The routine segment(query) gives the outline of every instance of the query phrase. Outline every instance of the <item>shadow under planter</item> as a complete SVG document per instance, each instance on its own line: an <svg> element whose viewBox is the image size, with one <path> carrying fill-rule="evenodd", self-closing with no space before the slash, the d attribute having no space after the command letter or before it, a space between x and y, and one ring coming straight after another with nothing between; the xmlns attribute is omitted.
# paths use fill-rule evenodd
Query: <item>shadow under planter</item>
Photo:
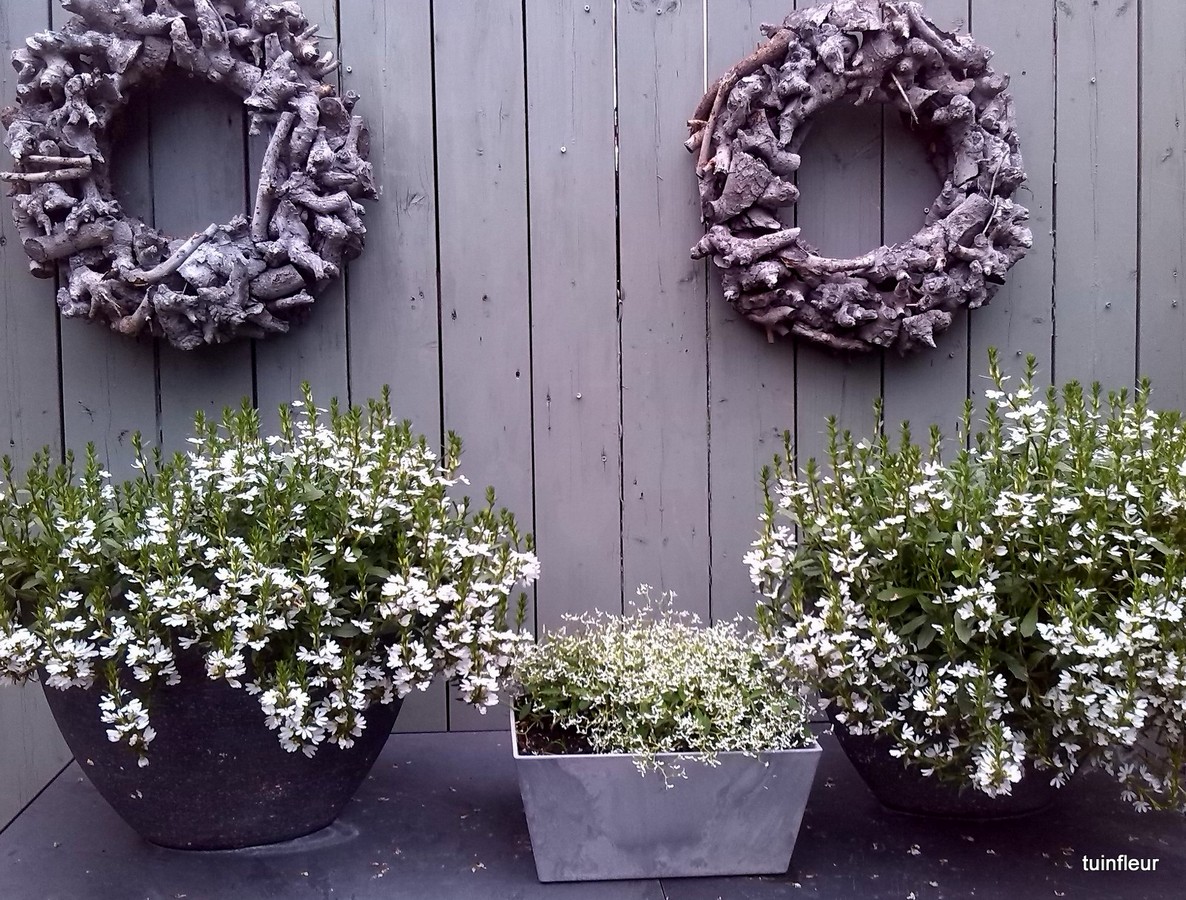
<svg viewBox="0 0 1186 900"><path fill-rule="evenodd" d="M149 765L140 768L136 755L124 745L109 742L98 711L102 689L44 690L52 712L72 754L101 795L131 827L152 844L183 850L225 850L275 843L307 835L331 824L365 779L385 745L399 711L399 702L366 711L367 727L349 750L323 745L312 758L282 749L276 732L268 729L257 698L224 682L207 679L199 658L178 658L181 684L159 687L152 695L150 714L156 736L149 747Z"/></svg>
<svg viewBox="0 0 1186 900"><path fill-rule="evenodd" d="M640 774L632 754L527 755L520 753L516 724L512 713L513 750L539 881L546 882L738 875L783 874L788 869L821 752L818 743L803 749L765 752L755 757L737 753L719 753L713 766L675 754L658 754L657 761L678 765L687 777L670 777L670 788L661 773Z"/></svg>

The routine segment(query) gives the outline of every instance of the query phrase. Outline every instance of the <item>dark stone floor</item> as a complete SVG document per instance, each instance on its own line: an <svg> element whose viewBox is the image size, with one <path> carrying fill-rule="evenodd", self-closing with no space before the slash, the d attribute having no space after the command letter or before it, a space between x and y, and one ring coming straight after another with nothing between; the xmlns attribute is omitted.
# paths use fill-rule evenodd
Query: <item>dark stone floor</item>
<svg viewBox="0 0 1186 900"><path fill-rule="evenodd" d="M1094 775L1076 781L1053 810L1025 820L977 825L929 821L886 812L871 798L830 737L824 737L825 752L790 872L778 878L677 880L550 885L537 883L506 734L394 735L377 768L337 826L314 836L279 847L228 853L193 854L159 849L141 842L111 811L72 765L0 837L0 900L307 900L391 898L407 900L773 900L814 896L842 900L965 898L1021 900L1058 897L1115 900L1186 897L1186 819L1170 814L1137 814L1119 800L1114 786ZM1119 856L1159 858L1156 873L1083 872L1082 857Z"/></svg>

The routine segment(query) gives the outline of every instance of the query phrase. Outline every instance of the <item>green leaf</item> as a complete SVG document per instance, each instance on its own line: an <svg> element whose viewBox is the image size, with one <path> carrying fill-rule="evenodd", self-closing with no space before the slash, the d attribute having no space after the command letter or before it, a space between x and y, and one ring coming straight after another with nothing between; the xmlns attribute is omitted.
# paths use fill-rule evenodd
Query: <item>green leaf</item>
<svg viewBox="0 0 1186 900"><path fill-rule="evenodd" d="M1175 552L1167 545L1162 541L1155 537L1150 536L1145 539L1146 543L1166 556L1172 556Z"/></svg>
<svg viewBox="0 0 1186 900"><path fill-rule="evenodd" d="M925 650L933 641L936 636L936 631L932 625L926 624L919 630L918 635L915 641L915 648L919 651Z"/></svg>
<svg viewBox="0 0 1186 900"><path fill-rule="evenodd" d="M1028 681L1028 672L1024 664L1014 656L1007 654L1001 654L1007 666L1015 677L1021 681Z"/></svg>
<svg viewBox="0 0 1186 900"><path fill-rule="evenodd" d="M962 643L967 644L969 643L974 633L972 621L964 618L956 614L954 622L954 628L957 636Z"/></svg>
<svg viewBox="0 0 1186 900"><path fill-rule="evenodd" d="M332 632L334 636L347 639L356 637L362 634L361 630L357 625L347 623L335 628Z"/></svg>
<svg viewBox="0 0 1186 900"><path fill-rule="evenodd" d="M899 636L907 636L920 628L929 621L930 616L925 613L916 617L906 624L899 632Z"/></svg>
<svg viewBox="0 0 1186 900"><path fill-rule="evenodd" d="M1035 633L1039 615L1040 601L1034 604L1034 605L1021 622L1019 628L1021 635L1026 638L1030 637Z"/></svg>

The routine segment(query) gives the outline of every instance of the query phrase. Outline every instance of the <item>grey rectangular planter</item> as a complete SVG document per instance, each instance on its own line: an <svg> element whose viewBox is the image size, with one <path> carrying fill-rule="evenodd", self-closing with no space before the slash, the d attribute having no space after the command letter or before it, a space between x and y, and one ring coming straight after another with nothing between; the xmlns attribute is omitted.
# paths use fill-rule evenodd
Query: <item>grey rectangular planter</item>
<svg viewBox="0 0 1186 900"><path fill-rule="evenodd" d="M513 749L539 880L543 882L737 875L781 874L787 871L821 752L818 743L804 749L763 753L757 758L739 753L719 753L717 767L667 753L658 758L678 763L688 775L667 788L661 773L640 774L632 756L619 754L521 755L512 713Z"/></svg>

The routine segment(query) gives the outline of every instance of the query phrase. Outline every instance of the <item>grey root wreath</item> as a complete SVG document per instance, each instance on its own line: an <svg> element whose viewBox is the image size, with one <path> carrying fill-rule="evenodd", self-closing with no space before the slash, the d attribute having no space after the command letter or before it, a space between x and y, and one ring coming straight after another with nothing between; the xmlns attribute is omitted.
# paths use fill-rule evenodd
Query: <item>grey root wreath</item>
<svg viewBox="0 0 1186 900"><path fill-rule="evenodd" d="M743 316L766 328L770 340L788 333L844 352L892 348L904 354L931 346L960 307L977 308L991 299L1009 270L1032 245L1027 210L1011 198L1025 180L1008 77L990 68L991 51L966 36L946 34L928 20L918 2L844 0L795 12L780 26L762 26L768 40L724 75L705 95L689 124L707 233L693 250L694 259L710 256L722 270L725 297ZM856 259L825 258L800 238L800 229L787 227L778 211L799 201L794 175L801 163L800 150L814 117L827 106L844 100L896 106L928 139L932 162L944 183L922 230L904 243L882 247Z"/></svg>
<svg viewBox="0 0 1186 900"><path fill-rule="evenodd" d="M366 125L352 113L355 95L340 96L324 79L338 67L332 53L320 53L316 33L296 3L255 0L64 0L63 7L76 14L59 30L34 34L13 56L18 82L16 106L3 111L7 145L15 161L15 171L0 174L11 185L14 219L34 275L61 278L57 301L63 316L98 320L127 335L151 334L183 349L288 331L312 306L315 296L363 246L362 208L356 200L376 197ZM183 240L173 240L121 210L111 183L111 126L138 89L157 80L172 65L235 92L252 113L251 132L272 125L251 218L240 216Z"/></svg>

